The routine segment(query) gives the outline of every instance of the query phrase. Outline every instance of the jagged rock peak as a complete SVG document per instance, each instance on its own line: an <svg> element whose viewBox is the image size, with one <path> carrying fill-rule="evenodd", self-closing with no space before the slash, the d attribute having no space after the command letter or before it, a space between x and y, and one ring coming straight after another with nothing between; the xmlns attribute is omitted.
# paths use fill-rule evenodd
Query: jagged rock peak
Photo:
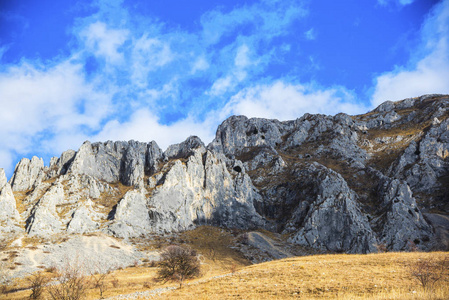
<svg viewBox="0 0 449 300"><path fill-rule="evenodd" d="M204 144L199 137L195 136L190 136L183 142L178 144L170 145L164 153L164 156L165 160L176 159L181 158L185 158L193 154L192 150L196 149L201 148L205 150L205 146Z"/></svg>
<svg viewBox="0 0 449 300"><path fill-rule="evenodd" d="M10 181L13 191L25 191L30 189L36 185L44 178L44 174L43 170L44 168L44 164L43 159L33 156L31 160L24 158L16 165L15 170L12 177Z"/></svg>
<svg viewBox="0 0 449 300"><path fill-rule="evenodd" d="M399 110L404 109L411 108L411 107L419 105L419 104L427 101L431 101L437 98L439 102L440 101L449 101L449 98L445 97L449 95L439 94L429 94L427 95L423 95L419 97L412 98L408 98L403 100L397 101L386 101L381 104L372 111L375 112L388 112L397 109Z"/></svg>
<svg viewBox="0 0 449 300"><path fill-rule="evenodd" d="M7 180L4 169L0 168L0 233L7 233L22 230L15 225L20 221L20 216L16 208L16 201L14 197L13 192L10 185Z"/></svg>
<svg viewBox="0 0 449 300"><path fill-rule="evenodd" d="M110 141L103 143L97 143L91 144L88 140L80 147L68 169L69 173L89 175L101 180L108 182L115 182L120 181L126 185L131 185L142 186L145 173L153 171L157 168L157 162L161 157L161 151L155 142L146 143L138 142L132 140L128 142L120 141L114 142Z"/></svg>
<svg viewBox="0 0 449 300"><path fill-rule="evenodd" d="M215 139L208 145L209 149L221 152L227 155L234 155L240 152L245 148L263 146L273 147L282 142L282 136L284 135L286 127L293 122L288 122L285 124L277 120L271 120L259 118L253 118L249 119L244 116L233 116L225 120L218 128Z"/></svg>

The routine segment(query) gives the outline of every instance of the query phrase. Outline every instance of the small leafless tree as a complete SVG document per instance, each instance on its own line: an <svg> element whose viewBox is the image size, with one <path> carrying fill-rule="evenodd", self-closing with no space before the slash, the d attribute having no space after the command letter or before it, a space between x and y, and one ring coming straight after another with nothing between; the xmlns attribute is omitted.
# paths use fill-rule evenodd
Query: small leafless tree
<svg viewBox="0 0 449 300"><path fill-rule="evenodd" d="M421 284L424 289L433 289L434 285L444 277L449 275L447 273L449 269L449 260L446 256L445 259L440 260L433 258L422 258L418 259L414 264L409 265L409 271L412 277L413 277Z"/></svg>
<svg viewBox="0 0 449 300"><path fill-rule="evenodd" d="M385 243L381 242L378 243L374 245L376 248L378 253L384 253L388 252L388 249Z"/></svg>
<svg viewBox="0 0 449 300"><path fill-rule="evenodd" d="M112 277L111 283L114 288L118 288L120 284L118 279L113 274Z"/></svg>
<svg viewBox="0 0 449 300"><path fill-rule="evenodd" d="M111 273L114 268L112 267L104 267L99 263L98 262L95 268L95 273L97 274L92 275L92 277L93 287L99 290L100 295L100 299L104 299L103 293L107 290L107 285L106 278L111 275Z"/></svg>
<svg viewBox="0 0 449 300"><path fill-rule="evenodd" d="M208 243L208 248L209 256L215 263L216 257L216 251L215 247L212 243Z"/></svg>
<svg viewBox="0 0 449 300"><path fill-rule="evenodd" d="M181 289L184 280L188 278L192 278L198 276L200 273L200 262L197 255L196 251L192 250L191 248L172 245L166 248L161 254L161 258L159 264L158 279L162 281L175 280L179 282Z"/></svg>
<svg viewBox="0 0 449 300"><path fill-rule="evenodd" d="M233 275L237 270L237 264L233 262L233 264L232 262L229 266L229 270Z"/></svg>
<svg viewBox="0 0 449 300"><path fill-rule="evenodd" d="M243 245L248 245L249 243L249 234L246 232L242 234L238 237L240 243L245 244Z"/></svg>
<svg viewBox="0 0 449 300"><path fill-rule="evenodd" d="M48 289L51 299L56 300L77 300L81 299L85 296L88 285L88 281L87 277L84 273L81 265L77 263L67 263L65 267L61 270L58 270L56 278L56 282L49 286Z"/></svg>
<svg viewBox="0 0 449 300"><path fill-rule="evenodd" d="M49 277L46 277L42 271L36 273L29 278L28 279L29 284L30 282L30 287L32 292L29 298L35 300L40 299L42 298L46 288L46 285L49 283L50 279Z"/></svg>
<svg viewBox="0 0 449 300"><path fill-rule="evenodd" d="M411 252L418 252L419 250L418 246L417 245L414 241L410 240L407 243L408 250Z"/></svg>

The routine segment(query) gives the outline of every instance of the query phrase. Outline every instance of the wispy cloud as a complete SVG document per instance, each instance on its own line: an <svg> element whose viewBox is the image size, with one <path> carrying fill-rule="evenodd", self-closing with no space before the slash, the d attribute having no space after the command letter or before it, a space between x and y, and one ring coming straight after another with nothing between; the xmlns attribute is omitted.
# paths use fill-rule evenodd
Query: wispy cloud
<svg viewBox="0 0 449 300"><path fill-rule="evenodd" d="M0 91L2 108L0 112L0 137L4 142L0 147L0 167L5 167L10 175L14 163L21 157L40 152L47 156L58 155L68 148L76 149L85 139L94 141L134 139L144 141L155 140L164 148L170 144L180 142L193 133L198 135L206 142L210 141L218 124L231 114L241 114L285 120L298 118L306 112L332 114L340 112L359 113L367 108L356 103L354 93L344 86L322 86L308 79L292 77L292 73L270 73L270 69L291 67L284 56L299 49L291 41L303 32L305 39L314 40L318 35L313 26L300 22L308 13L303 1L287 0L263 0L231 7L219 7L205 12L192 27L172 26L150 16L143 16L136 12L131 13L126 2L118 0L98 0L93 3L95 13L75 20L73 28L66 29L73 36L71 52L49 59L23 59L16 65L0 64ZM374 83L372 102L377 103L387 99L397 99L429 92L447 92L449 74L448 51L448 0L437 8L422 31L425 52L414 55L409 64L378 76ZM320 68L310 54L305 53L306 68ZM411 0L398 0L400 5L407 5ZM0 48L0 60L6 47Z"/></svg>
<svg viewBox="0 0 449 300"><path fill-rule="evenodd" d="M402 99L419 95L433 93L449 93L449 1L443 1L435 7L433 11L427 19L421 31L421 43L420 50L413 53L408 66L398 66L392 71L382 74L376 78L372 100L373 105L377 105L387 100L393 100Z"/></svg>
<svg viewBox="0 0 449 300"><path fill-rule="evenodd" d="M272 42L276 38L289 35L294 22L305 15L306 11L298 1L277 1L265 0L248 5L238 5L225 12L220 8L205 12L198 25L193 29L171 27L156 19L129 12L124 2L100 0L93 3L96 8L93 14L75 20L73 28L67 29L73 36L73 49L66 57L60 56L44 62L40 60L24 60L19 65L3 66L0 70L0 92L3 106L0 112L0 138L6 142L0 148L0 165L11 172L13 161L25 155L41 152L50 155L58 155L67 148L77 148L83 140L134 139L146 141L155 140L164 147L171 143L180 142L193 133L209 142L220 120L217 116L224 104L250 82L265 71L270 64L274 52L289 46Z"/></svg>
<svg viewBox="0 0 449 300"><path fill-rule="evenodd" d="M12 167L10 158L17 154L27 153L32 150L44 151L50 149L59 151L64 147L76 146L71 143L60 145L56 144L48 145L54 138L61 135L70 136L78 135L86 129L95 130L100 124L101 119L105 117L109 111L110 107L109 96L95 86L85 81L81 65L68 60L64 60L50 67L36 66L24 61L20 65L11 67L0 73L0 95L2 95L2 108L0 112L0 139L7 142L3 143L1 149L2 154L0 164L8 170Z"/></svg>
<svg viewBox="0 0 449 300"><path fill-rule="evenodd" d="M326 89L318 86L312 83L306 84L295 84L279 81L270 84L258 85L244 89L231 98L230 102L225 106L221 113L221 119L231 115L245 115L249 117L260 117L273 119L286 120L296 119L306 113L311 113L334 114L341 112L353 114L360 113L366 110L365 106L357 103L353 93L340 86Z"/></svg>
<svg viewBox="0 0 449 300"><path fill-rule="evenodd" d="M402 6L404 6L412 4L416 0L379 0L377 1L380 5L385 6L389 4L394 4Z"/></svg>
<svg viewBox="0 0 449 300"><path fill-rule="evenodd" d="M80 33L80 37L85 41L86 48L85 50L95 54L98 58L99 57L106 59L108 63L123 63L124 59L123 57L123 53L120 53L118 49L127 39L129 32L128 30L120 30L107 28L106 24L100 21L90 24Z"/></svg>
<svg viewBox="0 0 449 300"><path fill-rule="evenodd" d="M304 33L306 39L309 40L315 40L316 38L316 34L314 28L312 28L308 30Z"/></svg>
<svg viewBox="0 0 449 300"><path fill-rule="evenodd" d="M155 140L162 149L166 149L169 145L183 141L188 137L192 135L198 136L204 141L211 141L213 137L214 131L217 125L217 119L212 118L212 114L206 120L198 121L189 117L178 121L169 125L163 125L157 116L152 113L149 108L143 108L134 112L127 121L121 122L114 120L109 121L98 134L93 137L96 140L104 141L109 140L128 140L132 139L140 141L146 141Z"/></svg>

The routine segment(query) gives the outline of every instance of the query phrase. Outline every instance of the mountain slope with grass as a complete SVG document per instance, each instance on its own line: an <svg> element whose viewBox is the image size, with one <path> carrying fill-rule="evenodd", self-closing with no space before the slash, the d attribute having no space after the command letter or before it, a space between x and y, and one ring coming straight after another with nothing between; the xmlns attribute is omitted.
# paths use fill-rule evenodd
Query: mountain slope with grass
<svg viewBox="0 0 449 300"><path fill-rule="evenodd" d="M2 266L2 284L41 270L63 269L67 257L81 261L87 273L103 273L131 266L135 267L156 262L163 247L174 243L198 246L199 253L211 260L228 257L227 268L304 255L331 253L372 253L380 251L449 250L449 95L427 95L395 102L388 101L367 114L351 116L342 113L334 116L307 114L295 120L283 121L232 116L218 127L215 138L208 146L195 136L162 151L155 142L85 142L77 151L67 150L58 158L52 158L48 167L38 157L21 159L10 179L0 169L0 258Z"/></svg>
<svg viewBox="0 0 449 300"><path fill-rule="evenodd" d="M205 252L201 259L202 275L198 278L186 280L181 289L177 282L159 282L154 280L157 276L158 268L150 264L120 269L107 274L103 281L104 287L103 296L108 300L127 299L295 299L438 299L442 300L449 298L449 257L447 252L433 252L429 253L413 252L380 253L363 255L357 254L341 254L292 257L253 265L249 265L240 257L222 251L225 247L221 246L219 255L213 259ZM16 282L14 290L4 296L0 295L0 299L24 299L30 295L30 282L25 279ZM100 299L100 290L95 284L95 278L99 278L99 274L85 278L86 288L86 299ZM47 270L41 275L49 278L56 276L53 270ZM430 279L424 286L421 279Z"/></svg>

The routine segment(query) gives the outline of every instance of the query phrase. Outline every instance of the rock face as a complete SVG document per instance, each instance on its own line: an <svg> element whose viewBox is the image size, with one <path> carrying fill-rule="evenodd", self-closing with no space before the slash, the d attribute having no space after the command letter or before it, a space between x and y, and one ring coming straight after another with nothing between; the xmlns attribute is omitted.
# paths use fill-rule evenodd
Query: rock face
<svg viewBox="0 0 449 300"><path fill-rule="evenodd" d="M59 218L59 215L57 211L56 206L64 202L64 190L63 186L59 183L50 187L50 188L38 201L32 210L30 216L27 220L26 230L29 235L34 236L46 236L51 234L58 233L62 231L62 223Z"/></svg>
<svg viewBox="0 0 449 300"><path fill-rule="evenodd" d="M449 96L428 95L396 102L386 102L367 114L355 116L343 114L332 116L306 114L298 119L284 122L240 116L230 117L218 127L215 139L207 146L197 137L192 136L182 143L169 146L164 153L154 141L149 143L131 141L127 142L84 143L78 151L68 150L58 158L52 158L48 167L38 157L19 161L9 184L0 170L0 232L10 232L22 228L30 235L44 237L63 232L80 234L99 231L122 238L129 238L187 230L203 224L248 230L261 228L289 235L291 243L328 252L366 253L376 251L376 244L385 244L391 251L407 250L411 243L424 250L438 248L434 230L424 217L434 209L444 214L449 212ZM17 212L15 196L25 210L21 215Z"/></svg>
<svg viewBox="0 0 449 300"><path fill-rule="evenodd" d="M383 200L379 209L383 215L378 219L379 226L383 227L381 234L381 241L390 249L397 251L405 249L408 243L412 242L417 245L429 241L433 234L432 227L425 221L421 212L418 208L415 200L409 187L406 182L396 179L388 180L380 186L380 190Z"/></svg>
<svg viewBox="0 0 449 300"><path fill-rule="evenodd" d="M291 240L295 243L320 249L335 252L365 253L374 251L376 240L375 235L371 228L366 215L361 212L357 200L357 196L354 192L350 190L343 178L335 172L315 162L307 168L305 175L309 178L314 178L312 184L315 184L316 196L313 202L307 205L300 205L295 213L301 216L302 222L300 230L294 234ZM291 226L290 230L294 230L295 226Z"/></svg>
<svg viewBox="0 0 449 300"><path fill-rule="evenodd" d="M4 170L0 168L0 233L4 234L13 232L20 231L20 227L17 226L20 221L20 216L16 208L16 201L14 197L12 189L10 185L7 181Z"/></svg>
<svg viewBox="0 0 449 300"><path fill-rule="evenodd" d="M26 191L38 185L42 180L44 176L44 164L43 160L38 158L35 155L31 160L24 158L18 163L15 169L13 176L10 181L13 191Z"/></svg>

